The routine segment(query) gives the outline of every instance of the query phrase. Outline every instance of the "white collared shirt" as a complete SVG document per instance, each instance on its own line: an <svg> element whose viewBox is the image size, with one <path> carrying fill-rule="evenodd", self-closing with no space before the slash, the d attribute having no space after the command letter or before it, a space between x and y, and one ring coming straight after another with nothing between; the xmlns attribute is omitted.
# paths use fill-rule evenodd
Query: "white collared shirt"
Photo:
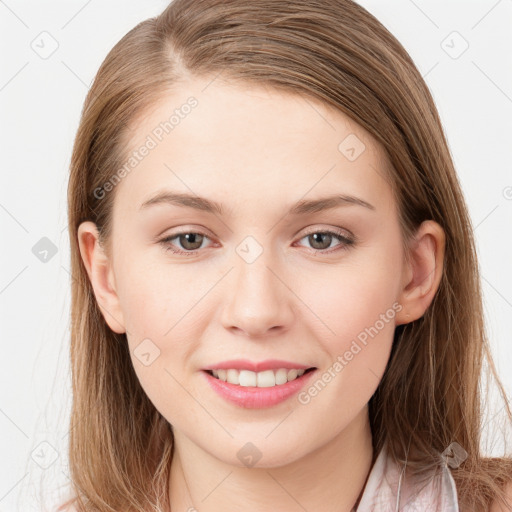
<svg viewBox="0 0 512 512"><path fill-rule="evenodd" d="M374 463L369 475L360 502L355 512L459 512L456 486L452 475L447 465L433 475L420 481L406 478L404 474L400 483L401 468L391 457L384 446Z"/></svg>

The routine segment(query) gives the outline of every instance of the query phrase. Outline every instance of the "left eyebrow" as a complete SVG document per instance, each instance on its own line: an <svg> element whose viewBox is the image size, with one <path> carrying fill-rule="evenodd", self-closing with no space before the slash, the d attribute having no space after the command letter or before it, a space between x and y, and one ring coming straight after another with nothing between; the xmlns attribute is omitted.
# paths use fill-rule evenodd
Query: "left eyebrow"
<svg viewBox="0 0 512 512"><path fill-rule="evenodd" d="M347 195L335 195L313 200L303 200L298 202L290 209L289 214L294 215L300 215L312 213L334 208L341 206L358 205L369 209L375 211L376 209L373 205L358 197Z"/></svg>
<svg viewBox="0 0 512 512"><path fill-rule="evenodd" d="M216 213L222 216L225 210L222 204L202 197L186 193L177 193L169 191L162 191L142 203L140 210L147 208L152 205L163 204L168 204L196 209L210 213ZM342 206L358 205L374 211L377 210L373 205L362 199L354 196L346 195L333 195L327 197L311 200L302 200L292 205L288 213L295 216L313 213Z"/></svg>

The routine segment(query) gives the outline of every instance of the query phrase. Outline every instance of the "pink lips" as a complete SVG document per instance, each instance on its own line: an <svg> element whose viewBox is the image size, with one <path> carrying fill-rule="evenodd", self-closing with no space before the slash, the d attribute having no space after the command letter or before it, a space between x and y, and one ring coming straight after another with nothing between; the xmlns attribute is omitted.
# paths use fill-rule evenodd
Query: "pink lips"
<svg viewBox="0 0 512 512"><path fill-rule="evenodd" d="M253 371L262 371L269 369L287 368L305 369L312 368L302 365L281 361L272 360L256 364L245 361L238 360L221 363L205 368L202 372L211 388L222 397L228 401L240 407L252 409L256 409L267 408L278 404L286 400L299 392L310 380L316 369L305 373L301 376L285 384L262 388L254 386L242 386L229 383L216 378L205 370L220 369L237 369L241 370L245 369ZM255 370L253 368L259 368Z"/></svg>
<svg viewBox="0 0 512 512"><path fill-rule="evenodd" d="M249 370L255 372L259 372L271 369L272 370L276 370L280 368L293 369L303 369L305 370L312 367L288 361L280 360L267 360L260 362L253 362L246 360L239 359L237 360L232 360L221 362L205 367L204 370L225 369Z"/></svg>

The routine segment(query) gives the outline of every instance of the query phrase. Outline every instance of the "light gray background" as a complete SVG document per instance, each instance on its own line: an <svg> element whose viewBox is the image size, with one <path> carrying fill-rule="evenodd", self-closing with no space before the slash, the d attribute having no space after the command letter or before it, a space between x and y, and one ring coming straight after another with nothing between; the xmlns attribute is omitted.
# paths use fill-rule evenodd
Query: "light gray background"
<svg viewBox="0 0 512 512"><path fill-rule="evenodd" d="M125 1L74 0L37 2L33 1L0 0L1 65L0 70L0 142L1 146L0 219L2 235L0 290L0 313L2 336L0 415L0 444L2 465L0 471L0 512L44 510L41 487L49 507L57 501L56 488L67 481L66 455L70 389L68 357L69 257L66 212L66 185L72 145L85 95L102 60L115 43L137 23L164 10L167 0ZM479 251L486 315L493 352L508 393L512 393L512 154L512 0L449 1L415 0L360 0L361 4L377 16L406 47L427 81L439 109L473 221ZM55 246L56 254L48 253L46 263L35 256L41 244L44 236Z"/></svg>

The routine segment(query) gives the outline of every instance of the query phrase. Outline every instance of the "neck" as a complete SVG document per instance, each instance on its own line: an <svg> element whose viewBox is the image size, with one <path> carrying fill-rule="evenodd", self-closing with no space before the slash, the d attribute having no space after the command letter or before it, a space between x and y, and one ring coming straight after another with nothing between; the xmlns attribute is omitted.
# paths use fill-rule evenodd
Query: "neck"
<svg viewBox="0 0 512 512"><path fill-rule="evenodd" d="M373 454L371 433L367 408L364 408L354 420L328 443L300 458L284 465L261 468L256 466L249 468L225 463L202 449L178 430L173 431L175 444L170 479L170 502L172 512L184 512L191 510L206 512L219 512L227 510L243 510L247 512L266 510L296 511L320 509L325 512L350 512L357 504L371 468Z"/></svg>

